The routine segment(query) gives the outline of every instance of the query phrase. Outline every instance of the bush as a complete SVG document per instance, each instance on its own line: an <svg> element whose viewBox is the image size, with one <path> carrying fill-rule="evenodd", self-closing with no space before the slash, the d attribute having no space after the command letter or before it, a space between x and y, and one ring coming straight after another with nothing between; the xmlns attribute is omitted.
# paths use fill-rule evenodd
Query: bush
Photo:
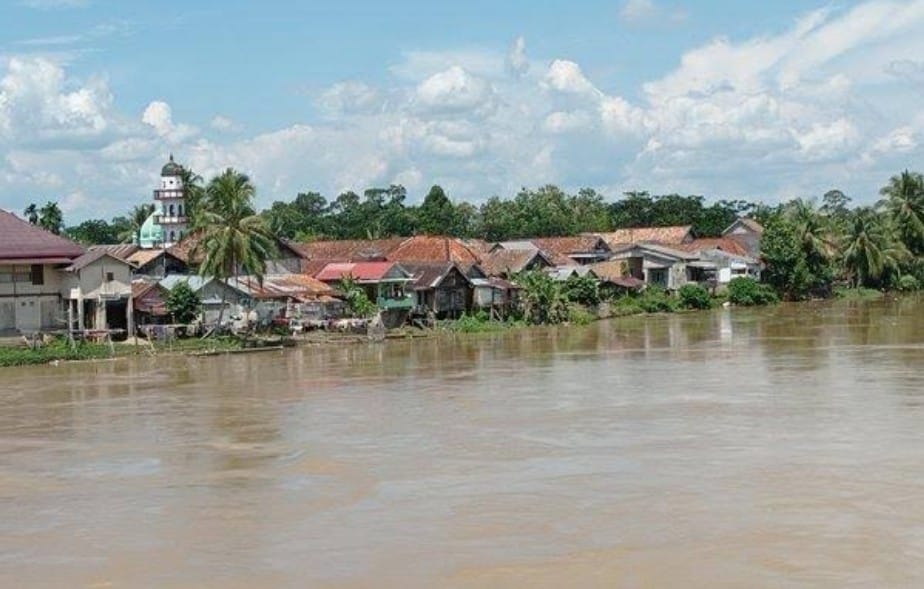
<svg viewBox="0 0 924 589"><path fill-rule="evenodd" d="M594 321L597 317L593 313L584 306L573 304L568 308L568 322L575 325L586 325Z"/></svg>
<svg viewBox="0 0 924 589"><path fill-rule="evenodd" d="M690 283L682 286L678 292L680 299L680 303L682 307L690 309L707 309L711 308L713 303L709 292L702 285Z"/></svg>
<svg viewBox="0 0 924 589"><path fill-rule="evenodd" d="M199 313L201 302L199 295L194 291L186 281L179 282L171 289L165 302L166 307L177 323L189 323L195 319Z"/></svg>
<svg viewBox="0 0 924 589"><path fill-rule="evenodd" d="M908 274L909 275L904 275L899 278L896 285L897 289L902 292L913 292L921 289L921 283L915 276Z"/></svg>
<svg viewBox="0 0 924 589"><path fill-rule="evenodd" d="M778 302L778 298L776 294L769 285L758 283L755 279L744 277L738 277L731 280L728 286L728 301L734 304L745 306L751 306L772 304Z"/></svg>
<svg viewBox="0 0 924 589"><path fill-rule="evenodd" d="M677 300L669 295L665 290L658 287L648 286L637 301L643 311L648 313L671 312L676 311L679 305Z"/></svg>

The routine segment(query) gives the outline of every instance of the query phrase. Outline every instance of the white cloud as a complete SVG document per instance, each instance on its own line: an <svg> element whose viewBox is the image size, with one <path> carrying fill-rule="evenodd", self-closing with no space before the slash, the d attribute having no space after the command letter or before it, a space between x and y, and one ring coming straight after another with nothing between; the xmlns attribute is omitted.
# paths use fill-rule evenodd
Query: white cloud
<svg viewBox="0 0 924 589"><path fill-rule="evenodd" d="M318 104L332 116L336 116L344 114L369 113L381 108L383 101L378 91L374 88L360 81L347 81L335 84L321 93L317 100Z"/></svg>
<svg viewBox="0 0 924 589"><path fill-rule="evenodd" d="M595 96L601 96L600 91L586 78L578 64L572 61L560 59L556 59L550 65L545 77L545 83L547 88L564 93L581 94Z"/></svg>
<svg viewBox="0 0 924 589"><path fill-rule="evenodd" d="M240 131L242 127L241 125L232 119L223 115L217 115L210 121L210 126L215 130L224 133L231 133Z"/></svg>
<svg viewBox="0 0 924 589"><path fill-rule="evenodd" d="M490 107L490 102L493 95L493 87L485 80L471 74L461 67L454 65L443 71L434 74L423 81L418 85L415 94L418 104L424 108L433 111L441 111L478 110Z"/></svg>
<svg viewBox="0 0 924 589"><path fill-rule="evenodd" d="M509 52L507 58L507 64L508 68L514 75L519 76L525 75L528 71L530 66L528 58L526 54L526 44L524 36L521 36L516 39Z"/></svg>
<svg viewBox="0 0 924 589"><path fill-rule="evenodd" d="M681 9L674 7L666 7L661 5L653 0L624 0L619 13L620 18L626 23L635 24L651 24L676 23L685 20L687 16L686 12Z"/></svg>
<svg viewBox="0 0 924 589"><path fill-rule="evenodd" d="M161 101L151 101L145 109L142 115L142 122L153 128L158 135L172 143L180 143L196 135L198 131L190 125L174 123L172 116L172 109L168 103Z"/></svg>

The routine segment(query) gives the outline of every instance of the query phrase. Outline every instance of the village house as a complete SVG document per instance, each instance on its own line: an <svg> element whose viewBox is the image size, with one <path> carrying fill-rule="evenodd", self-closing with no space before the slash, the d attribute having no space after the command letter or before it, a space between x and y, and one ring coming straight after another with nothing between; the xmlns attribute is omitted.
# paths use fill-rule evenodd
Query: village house
<svg viewBox="0 0 924 589"><path fill-rule="evenodd" d="M135 244L131 244L93 245L87 248L91 251L104 250L111 255L127 262L133 266L133 276L157 279L162 278L170 274L188 274L188 267L184 262L164 249L145 249Z"/></svg>
<svg viewBox="0 0 924 589"><path fill-rule="evenodd" d="M581 236L534 238L529 241L553 260L557 258L565 258L571 262L581 265L591 264L609 259L611 253L611 249L605 240L595 235L579 235Z"/></svg>
<svg viewBox="0 0 924 589"><path fill-rule="evenodd" d="M414 314L431 314L438 319L457 318L473 308L474 288L471 280L458 264L451 262L439 263L401 263L402 267L415 279L410 285L416 296Z"/></svg>
<svg viewBox="0 0 924 589"><path fill-rule="evenodd" d="M91 250L72 261L70 265L64 269L61 284L61 295L65 303L67 316L70 329L82 330L120 330L129 334L133 332L132 287L132 266L127 262L111 254L104 249Z"/></svg>
<svg viewBox="0 0 924 589"><path fill-rule="evenodd" d="M619 229L613 232L589 234L601 237L613 251L635 244L644 243L666 246L676 246L693 241L694 237L691 224L682 226L650 227L640 227Z"/></svg>
<svg viewBox="0 0 924 589"><path fill-rule="evenodd" d="M383 320L387 327L397 327L405 322L416 302L416 295L408 290L414 279L401 265L393 262L347 262L343 263L328 263L314 278L338 289L346 279L350 279L365 292L369 300L383 312Z"/></svg>
<svg viewBox="0 0 924 589"><path fill-rule="evenodd" d="M134 324L137 329L142 329L148 325L169 323L169 314L166 303L170 291L158 282L137 278L132 281L132 306L134 313Z"/></svg>
<svg viewBox="0 0 924 589"><path fill-rule="evenodd" d="M342 316L344 309L343 301L336 297L337 291L331 286L308 275L289 273L265 276L262 282L251 276L243 276L229 279L229 285L248 296L250 300L250 310L256 311L259 324L266 325L275 320L303 320L318 321Z"/></svg>
<svg viewBox="0 0 924 589"><path fill-rule="evenodd" d="M66 325L66 316L63 312L61 292L63 275L59 270L71 264L73 260L84 254L85 250L76 243L34 226L6 211L0 209L0 334L26 333L54 329L63 329Z"/></svg>
<svg viewBox="0 0 924 589"><path fill-rule="evenodd" d="M738 219L723 231L723 236L734 240L740 243L744 246L747 255L753 258L759 258L760 254L760 242L764 229L758 222L752 219L743 217Z"/></svg>
<svg viewBox="0 0 924 589"><path fill-rule="evenodd" d="M674 292L690 280L689 264L697 260L697 256L684 251L650 243L638 243L617 249L613 253L612 259L625 262L629 276L644 281L646 285L660 287Z"/></svg>
<svg viewBox="0 0 924 589"><path fill-rule="evenodd" d="M220 315L223 323L241 315L252 307L252 300L248 293L232 286L225 282L213 277L204 277L197 275L170 275L160 280L159 284L169 292L180 283L184 283L199 296L202 307L202 323L206 326L211 326L216 324Z"/></svg>
<svg viewBox="0 0 924 589"><path fill-rule="evenodd" d="M717 238L698 238L677 248L695 255L698 259L689 263L690 279L710 287L721 287L728 284L733 277L748 277L756 279L760 277L761 265L759 261L749 255L747 247L743 242L729 237L719 237Z"/></svg>

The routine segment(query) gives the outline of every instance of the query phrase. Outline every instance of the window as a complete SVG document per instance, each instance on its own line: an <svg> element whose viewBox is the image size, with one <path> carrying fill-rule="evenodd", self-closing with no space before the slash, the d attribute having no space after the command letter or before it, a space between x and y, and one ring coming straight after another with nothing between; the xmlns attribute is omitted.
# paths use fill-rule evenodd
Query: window
<svg viewBox="0 0 924 589"><path fill-rule="evenodd" d="M169 240L171 243L175 241L175 231L171 230L169 234Z"/></svg>
<svg viewBox="0 0 924 589"><path fill-rule="evenodd" d="M175 208L173 204L170 204L169 207L169 216L173 217L175 214Z"/></svg>
<svg viewBox="0 0 924 589"><path fill-rule="evenodd" d="M31 284L37 286L44 285L44 267L40 264L33 264L31 267Z"/></svg>
<svg viewBox="0 0 924 589"><path fill-rule="evenodd" d="M178 210L178 214L179 216L183 216L183 206L182 204L178 204L177 206Z"/></svg>
<svg viewBox="0 0 924 589"><path fill-rule="evenodd" d="M18 265L8 265L4 266L0 266L0 283L30 283L33 281L32 268L31 266Z"/></svg>
<svg viewBox="0 0 924 589"><path fill-rule="evenodd" d="M106 282L110 282L114 281L114 273L112 272L106 272L105 277Z"/></svg>

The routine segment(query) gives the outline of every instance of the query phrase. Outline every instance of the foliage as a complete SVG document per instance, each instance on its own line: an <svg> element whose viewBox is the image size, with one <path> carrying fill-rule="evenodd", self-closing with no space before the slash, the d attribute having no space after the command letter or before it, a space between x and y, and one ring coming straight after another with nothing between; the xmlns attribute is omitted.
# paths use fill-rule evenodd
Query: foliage
<svg viewBox="0 0 924 589"><path fill-rule="evenodd" d="M515 282L521 289L519 294L521 310L524 318L529 324L555 324L565 322L568 318L568 301L563 291L562 284L542 271L528 271L515 276Z"/></svg>
<svg viewBox="0 0 924 589"><path fill-rule="evenodd" d="M642 310L647 313L665 313L675 312L679 307L678 299L674 298L665 290L656 286L648 286L637 299L637 303Z"/></svg>
<svg viewBox="0 0 924 589"><path fill-rule="evenodd" d="M119 242L119 236L116 228L105 220L99 219L91 219L83 222L76 226L66 228L64 232L67 237L84 245L103 244L113 244Z"/></svg>
<svg viewBox="0 0 924 589"><path fill-rule="evenodd" d="M855 213L848 233L845 238L845 246L842 252L843 263L846 271L853 276L853 285L858 286L878 286L889 272L899 273L901 263L907 256L907 251L898 239L896 239L887 222L872 209L864 208Z"/></svg>
<svg viewBox="0 0 924 589"><path fill-rule="evenodd" d="M887 185L881 189L880 193L885 197L881 204L888 214L898 232L898 236L905 247L912 255L917 256L924 255L924 175L906 170L899 175L892 177Z"/></svg>
<svg viewBox="0 0 924 589"><path fill-rule="evenodd" d="M209 182L197 214L197 225L193 228L199 232L199 239L193 253L204 255L199 271L201 275L225 279L236 276L241 273L262 279L266 270L266 263L275 253L274 238L262 217L256 214L253 207L255 190L248 176L230 168Z"/></svg>
<svg viewBox="0 0 924 589"><path fill-rule="evenodd" d="M677 194L659 195L652 196L647 192L626 192L624 198L611 205L611 224L616 227L692 225L694 233L703 237L718 236L740 216L747 216L756 208L755 204L740 200L734 201L720 200L706 207L704 196L682 196Z"/></svg>
<svg viewBox="0 0 924 589"><path fill-rule="evenodd" d="M682 286L678 291L681 306L688 309L708 309L712 307L713 303L711 296L706 288L698 284L689 283Z"/></svg>
<svg viewBox="0 0 924 589"><path fill-rule="evenodd" d="M122 241L126 242L130 241L136 244L141 244L141 231L143 226L146 221L155 210L155 205L150 203L143 204L134 206L127 217L128 229L120 236Z"/></svg>
<svg viewBox="0 0 924 589"><path fill-rule="evenodd" d="M588 273L582 276L572 275L566 280L562 286L562 294L569 302L587 306L593 306L598 304L601 300L598 281Z"/></svg>
<svg viewBox="0 0 924 589"><path fill-rule="evenodd" d="M353 316L363 318L372 316L377 312L377 308L376 304L370 301L365 291L356 282L351 276L346 276L339 282L339 289L347 307Z"/></svg>
<svg viewBox="0 0 924 589"><path fill-rule="evenodd" d="M568 307L568 322L575 325L587 325L596 320L597 319L596 315L583 305L577 304L573 304Z"/></svg>
<svg viewBox="0 0 924 589"><path fill-rule="evenodd" d="M761 238L761 256L765 265L761 278L786 298L798 299L806 296L815 282L808 269L804 253L800 245L795 226L787 219L780 215L775 215L767 219L764 226L764 232Z"/></svg>
<svg viewBox="0 0 924 589"><path fill-rule="evenodd" d="M34 349L25 347L10 347L4 346L0 347L0 366L14 366L38 364L44 364L55 361L64 360L82 360L100 358L107 358L112 356L109 345L86 342L78 342L72 346L66 338L58 338L51 342Z"/></svg>
<svg viewBox="0 0 924 589"><path fill-rule="evenodd" d="M29 222L55 234L61 234L64 228L63 214L58 204L49 200L46 204L40 207L33 203L27 206L24 211L24 215Z"/></svg>
<svg viewBox="0 0 924 589"><path fill-rule="evenodd" d="M201 300L198 294L184 281L180 281L171 289L165 302L167 310L170 312L176 322L181 323L188 323L194 320L199 313L201 305Z"/></svg>
<svg viewBox="0 0 924 589"><path fill-rule="evenodd" d="M903 275L898 280L896 286L897 290L904 292L912 292L920 290L922 289L921 283L916 276L910 275Z"/></svg>
<svg viewBox="0 0 924 589"><path fill-rule="evenodd" d="M762 284L751 278L745 277L736 277L729 282L728 287L728 301L736 305L749 306L766 305L778 302L778 298L775 292L767 284Z"/></svg>

